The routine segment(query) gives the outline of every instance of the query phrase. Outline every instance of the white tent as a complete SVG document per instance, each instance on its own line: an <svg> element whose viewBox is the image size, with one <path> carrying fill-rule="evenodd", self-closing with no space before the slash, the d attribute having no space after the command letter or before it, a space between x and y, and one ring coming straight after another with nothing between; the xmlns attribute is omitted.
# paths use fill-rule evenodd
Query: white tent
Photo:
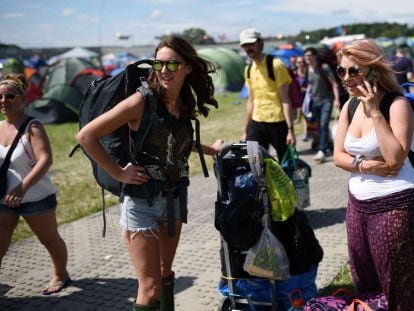
<svg viewBox="0 0 414 311"><path fill-rule="evenodd" d="M99 56L99 54L91 50L84 48L80 47L76 47L64 53L57 56L59 58L57 59L72 58L84 58L88 59Z"/></svg>
<svg viewBox="0 0 414 311"><path fill-rule="evenodd" d="M338 36L330 38L327 38L327 37L321 40L320 43L325 44L329 46L337 42L350 43L356 40L364 39L366 37L365 34L356 34L352 35L348 35Z"/></svg>
<svg viewBox="0 0 414 311"><path fill-rule="evenodd" d="M93 58L98 58L99 54L91 50L84 48L80 47L76 47L74 48L69 50L61 54L52 57L46 62L50 65L52 65L63 59L74 58L82 58L90 61Z"/></svg>

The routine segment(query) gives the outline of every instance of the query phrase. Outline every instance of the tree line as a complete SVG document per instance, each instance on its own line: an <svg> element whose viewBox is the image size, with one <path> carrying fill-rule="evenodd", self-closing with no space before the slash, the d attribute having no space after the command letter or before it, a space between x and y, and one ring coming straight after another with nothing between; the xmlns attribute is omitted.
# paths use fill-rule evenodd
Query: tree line
<svg viewBox="0 0 414 311"><path fill-rule="evenodd" d="M385 37L393 39L402 36L409 37L414 35L414 26L409 28L408 24L392 23L359 23L355 24L341 25L340 27L344 29L347 35L358 34L365 34L367 37L372 38ZM317 42L326 37L333 37L338 36L338 27L328 28L329 29L324 28L311 31L301 31L298 35L285 37L286 40L292 42L306 42L310 40L312 42ZM182 33L172 33L175 35L180 35L185 37L197 45L209 45L217 43L213 37L208 34L203 28L192 27L194 28L185 29ZM158 39L162 39L164 35L155 37Z"/></svg>

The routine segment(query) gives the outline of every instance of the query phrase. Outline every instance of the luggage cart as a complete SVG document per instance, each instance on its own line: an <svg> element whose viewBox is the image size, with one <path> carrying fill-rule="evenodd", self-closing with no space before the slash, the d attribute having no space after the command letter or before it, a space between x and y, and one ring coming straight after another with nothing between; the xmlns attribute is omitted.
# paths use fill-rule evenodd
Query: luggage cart
<svg viewBox="0 0 414 311"><path fill-rule="evenodd" d="M241 291L238 286L239 280L249 281L249 279L256 280L243 270L243 265L248 249L255 244L254 241L249 241L249 246L227 234L228 228L217 224L217 218L222 217L223 209L228 208L229 201L236 200L231 190L231 183L234 182L234 177L236 172L245 172L246 176L253 177L257 186L250 189L255 199L256 214L260 219L262 228L266 227L270 228L271 222L270 206L267 195L267 188L264 180L263 165L263 157L271 157L263 148L259 147L258 143L254 141L234 144L226 143L215 161L215 173L218 185L218 192L216 206L216 218L215 222L216 228L220 231L221 245L222 246L220 251L223 276L219 286L228 287L226 293L219 304L218 311L255 310L268 310L277 311L284 310L283 306L274 295L275 281L268 279L263 279L264 289L259 291L264 295L255 295L245 291ZM227 223L233 225L233 221L237 223L237 219L233 219Z"/></svg>

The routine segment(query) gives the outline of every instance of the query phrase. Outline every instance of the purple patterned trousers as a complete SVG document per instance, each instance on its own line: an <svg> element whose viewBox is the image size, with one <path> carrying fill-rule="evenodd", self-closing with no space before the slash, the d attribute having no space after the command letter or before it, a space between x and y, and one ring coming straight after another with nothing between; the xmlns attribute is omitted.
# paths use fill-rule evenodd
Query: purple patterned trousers
<svg viewBox="0 0 414 311"><path fill-rule="evenodd" d="M364 200L358 200L349 193L349 199L346 220L349 256L352 278L358 292L383 292L388 299L389 310L403 311L414 310L414 189L411 189L374 199Z"/></svg>

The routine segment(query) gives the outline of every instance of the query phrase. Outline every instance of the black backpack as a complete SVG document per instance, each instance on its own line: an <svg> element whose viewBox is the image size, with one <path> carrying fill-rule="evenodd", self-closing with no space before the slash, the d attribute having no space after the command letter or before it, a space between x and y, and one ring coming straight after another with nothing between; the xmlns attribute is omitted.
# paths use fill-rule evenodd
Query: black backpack
<svg viewBox="0 0 414 311"><path fill-rule="evenodd" d="M157 103L156 97L147 82L147 78L151 71L152 60L144 59L133 64L129 64L122 72L114 76L106 76L93 81L90 85L81 103L79 119L79 129L83 127L89 122L112 108L124 99L138 91L142 94L145 100L145 108L141 123L134 142L134 149L139 152L150 130L158 128ZM128 125L125 124L114 132L102 138L101 142L104 148L111 158L123 166L131 161L130 151L129 130ZM106 228L105 210L104 189L117 196L121 196L122 192L122 184L111 176L102 168L85 152L84 152L90 161L95 179L102 189L103 213L104 224L103 235L104 237ZM199 122L196 118L196 126L195 130L196 134L195 145L199 152L201 162L204 174L207 178L208 173L201 148L199 129L200 127ZM79 143L73 149L69 155L70 158L76 150L80 148Z"/></svg>

